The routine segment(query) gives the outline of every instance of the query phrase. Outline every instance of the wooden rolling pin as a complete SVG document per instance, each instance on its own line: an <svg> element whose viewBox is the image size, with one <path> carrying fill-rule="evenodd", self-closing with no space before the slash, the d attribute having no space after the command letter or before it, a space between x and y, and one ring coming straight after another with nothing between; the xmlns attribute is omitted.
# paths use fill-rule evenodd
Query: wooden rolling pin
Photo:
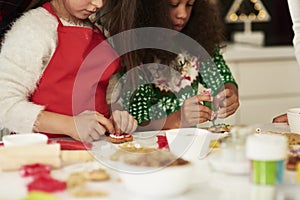
<svg viewBox="0 0 300 200"><path fill-rule="evenodd" d="M91 153L87 150L61 150L61 146L58 142L54 144L40 145L25 146L21 146L1 147L0 150L0 170L7 171L18 170L22 165L29 164L39 163L49 165L54 168L58 168L62 166L62 164L66 164L78 162L84 162L93 161L93 157Z"/></svg>

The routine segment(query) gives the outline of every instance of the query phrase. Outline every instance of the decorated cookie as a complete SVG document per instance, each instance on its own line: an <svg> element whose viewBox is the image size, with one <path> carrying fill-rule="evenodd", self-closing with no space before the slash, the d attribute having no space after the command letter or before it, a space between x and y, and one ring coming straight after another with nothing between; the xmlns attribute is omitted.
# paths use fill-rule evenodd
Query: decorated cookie
<svg viewBox="0 0 300 200"><path fill-rule="evenodd" d="M108 140L113 143L118 144L120 144L125 142L129 142L133 140L133 139L132 135L124 133L122 134L111 134L108 136Z"/></svg>

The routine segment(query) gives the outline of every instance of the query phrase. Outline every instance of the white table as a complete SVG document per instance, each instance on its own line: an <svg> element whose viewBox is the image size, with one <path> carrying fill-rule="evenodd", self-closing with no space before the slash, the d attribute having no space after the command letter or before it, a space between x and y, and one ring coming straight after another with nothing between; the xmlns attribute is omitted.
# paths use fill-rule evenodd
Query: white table
<svg viewBox="0 0 300 200"><path fill-rule="evenodd" d="M261 200L259 199L265 200L274 199L276 191L280 190L270 186L256 186L251 184L250 181L249 175L237 175L227 174L215 171L211 167L209 163L209 158L221 151L218 149L214 149L208 156L201 160L192 161L195 165L193 178L191 181L191 186L189 190L179 196L168 198L174 200L196 200L200 199L219 200ZM106 167L107 172L111 175L110 181L92 183L88 183L88 187L97 190L106 191L109 195L106 197L92 198L76 198L71 196L66 192L55 193L54 195L63 200L99 199L108 200L127 200L156 199L158 198L141 196L128 192L120 180L117 172ZM21 199L27 195L26 184L29 180L23 178L16 172L0 172L0 200L17 200ZM58 179L65 180L70 173L83 171L87 171L101 167L105 168L101 163L94 161L95 162L82 163L78 163L71 165L67 165L61 169L52 171L52 176ZM285 124L263 124L258 127L263 131L267 130L271 131L287 132L289 127ZM289 184L296 184L296 172L285 171L284 178L284 182L283 186L287 185L291 188ZM145 143L146 146L157 142L148 139L148 144ZM102 150L96 148L95 152L102 152ZM296 188L300 191L300 184Z"/></svg>
<svg viewBox="0 0 300 200"><path fill-rule="evenodd" d="M266 200L275 198L275 187L256 186L250 185L249 176L243 175L231 175L213 171L210 166L207 158L204 159L195 162L196 169L194 179L191 180L192 184L190 189L185 193L175 197L168 198L174 200L212 199L215 200L235 200L247 199L252 200L261 199ZM143 199L153 199L153 197L145 197L130 193L127 191L119 180L115 172L108 169L112 176L110 181L96 183L92 183L90 186L96 189L108 192L108 197L90 198L76 198L69 196L66 192L54 193L60 199L66 200L97 199L125 200L134 199L138 200ZM26 196L26 188L25 186L28 179L21 178L17 172L2 172L0 175L0 199L7 199L9 200L20 199ZM75 164L52 172L52 176L63 179L72 171L84 169L88 169L101 166L98 162L91 162L90 163L80 164ZM295 172L285 172L285 183L295 183Z"/></svg>

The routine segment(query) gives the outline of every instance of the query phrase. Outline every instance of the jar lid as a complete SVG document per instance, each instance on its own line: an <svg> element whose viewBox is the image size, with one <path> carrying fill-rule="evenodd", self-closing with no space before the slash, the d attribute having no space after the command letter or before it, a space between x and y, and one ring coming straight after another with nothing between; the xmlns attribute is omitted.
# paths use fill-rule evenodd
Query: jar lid
<svg viewBox="0 0 300 200"><path fill-rule="evenodd" d="M246 155L248 159L255 160L260 160L269 161L280 160L285 159L285 158L287 154L287 139L285 136L276 134L254 134L249 136L248 137L246 143Z"/></svg>

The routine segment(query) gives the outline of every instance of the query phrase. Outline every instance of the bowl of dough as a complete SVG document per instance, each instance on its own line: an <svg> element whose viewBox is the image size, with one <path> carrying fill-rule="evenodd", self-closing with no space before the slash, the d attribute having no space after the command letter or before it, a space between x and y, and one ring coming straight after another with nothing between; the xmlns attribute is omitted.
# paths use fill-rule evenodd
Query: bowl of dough
<svg viewBox="0 0 300 200"><path fill-rule="evenodd" d="M169 151L165 149L159 149L137 146L139 147L131 147L127 150L122 149L123 154L119 160L125 165L120 165L119 174L125 188L130 192L139 195L156 197L163 196L174 196L186 192L190 188L194 165L190 162L181 158L179 158Z"/></svg>

